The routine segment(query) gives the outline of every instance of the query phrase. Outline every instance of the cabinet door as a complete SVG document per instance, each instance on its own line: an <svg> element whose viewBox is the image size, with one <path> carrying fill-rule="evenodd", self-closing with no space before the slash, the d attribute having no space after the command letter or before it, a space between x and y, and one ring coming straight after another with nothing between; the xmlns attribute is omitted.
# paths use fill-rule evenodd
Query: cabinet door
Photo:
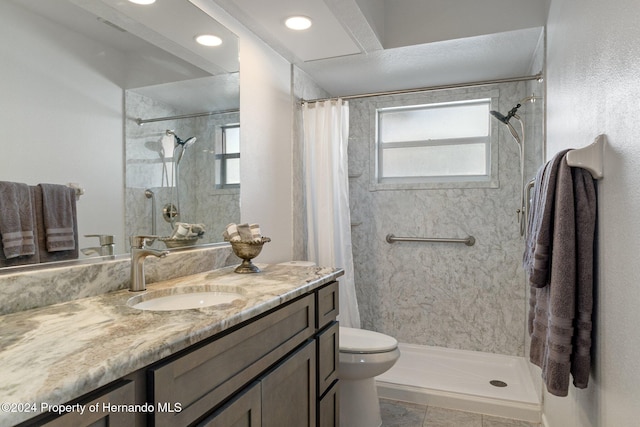
<svg viewBox="0 0 640 427"><path fill-rule="evenodd" d="M118 405L132 405L135 401L135 390L133 381L122 381L107 389L99 392L100 393L80 402L85 407L85 411L82 415L80 412L70 412L47 422L26 425L39 425L45 427L68 427L131 426L136 426L135 413L119 410ZM97 410L89 410L89 408L94 408Z"/></svg>
<svg viewBox="0 0 640 427"><path fill-rule="evenodd" d="M338 322L334 322L317 336L318 345L318 396L322 396L325 392L338 378L339 348L339 329Z"/></svg>
<svg viewBox="0 0 640 427"><path fill-rule="evenodd" d="M197 424L197 427L261 427L261 384L258 382L250 386L247 391L243 392L237 397L210 416L201 422Z"/></svg>
<svg viewBox="0 0 640 427"><path fill-rule="evenodd" d="M339 427L339 383L337 380L321 399L320 399L318 407L318 427Z"/></svg>
<svg viewBox="0 0 640 427"><path fill-rule="evenodd" d="M316 383L315 340L310 342L283 361L262 380L262 427L316 427Z"/></svg>

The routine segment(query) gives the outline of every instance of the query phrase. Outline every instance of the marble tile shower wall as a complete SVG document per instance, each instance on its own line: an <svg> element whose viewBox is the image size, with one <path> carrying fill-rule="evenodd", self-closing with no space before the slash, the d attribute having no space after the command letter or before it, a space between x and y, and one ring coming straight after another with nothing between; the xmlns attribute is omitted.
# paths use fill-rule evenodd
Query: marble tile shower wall
<svg viewBox="0 0 640 427"><path fill-rule="evenodd" d="M127 120L125 127L126 141L126 224L125 229L127 234L151 234L151 217L152 203L145 195L145 189L151 189L155 194L156 201L157 235L168 236L172 230L171 225L162 218L162 207L171 201L176 205L176 193L171 185L172 163L170 159L166 161L166 170L168 178L163 182L163 166L161 148L161 139L167 129L172 129L182 140L192 136L197 136L197 142L186 151L180 163L180 200L182 215L180 221L185 222L206 224L207 231L199 243L218 242L222 240L222 235L226 224L240 221L239 196L239 189L215 189L215 140L221 138L220 126L239 122L239 113L229 113L220 115L149 123L139 127L133 120ZM127 118L141 117L146 118L171 116L183 113L142 95L130 91L126 93ZM164 152L165 159L172 157L172 153Z"/></svg>
<svg viewBox="0 0 640 427"><path fill-rule="evenodd" d="M350 133L349 150L350 198L356 284L362 327L389 334L402 342L522 356L524 351L525 301L524 273L521 266L522 242L515 212L519 204L520 179L518 149L505 127L499 126L497 155L499 186L495 188L468 188L371 191L370 145L374 143L371 108L372 103L402 98L411 103L429 103L430 93L350 100ZM436 237L453 237L476 236L476 245L471 247L460 244L430 243L387 243L384 238L389 232L399 236ZM506 112L525 96L529 89L525 83L510 83L496 86L499 92L498 111ZM542 141L539 133L527 139L527 145L538 148L527 151L528 165L538 162ZM542 118L527 113L525 120Z"/></svg>

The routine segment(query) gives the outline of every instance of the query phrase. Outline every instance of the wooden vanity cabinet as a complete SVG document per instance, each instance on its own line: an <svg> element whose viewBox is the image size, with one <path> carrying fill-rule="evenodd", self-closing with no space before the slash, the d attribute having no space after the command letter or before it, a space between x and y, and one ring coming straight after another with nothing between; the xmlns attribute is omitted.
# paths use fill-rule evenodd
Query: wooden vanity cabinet
<svg viewBox="0 0 640 427"><path fill-rule="evenodd" d="M298 427L314 426L335 427L339 425L338 386L337 370L338 364L338 325L336 318L338 311L338 282L333 282L316 291L313 296L314 310L314 335L300 347L240 392L229 402L198 424L197 427L238 427L242 426L279 427L287 426Z"/></svg>
<svg viewBox="0 0 640 427"><path fill-rule="evenodd" d="M103 419L73 414L56 418L47 424L35 423L26 425L67 426L103 426L208 427L293 427L338 426L338 387L337 368L338 364L337 281L327 285L189 348L130 375L102 389L102 393L96 397L93 393L84 397L86 402L100 399L121 404L142 404L153 405L154 410L145 414L133 414L125 412L101 414Z"/></svg>

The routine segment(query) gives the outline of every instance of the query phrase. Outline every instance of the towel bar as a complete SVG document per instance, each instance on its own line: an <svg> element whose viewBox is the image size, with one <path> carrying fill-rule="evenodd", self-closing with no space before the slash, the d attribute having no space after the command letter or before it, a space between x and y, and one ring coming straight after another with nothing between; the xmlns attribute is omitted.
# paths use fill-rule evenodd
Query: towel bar
<svg viewBox="0 0 640 427"><path fill-rule="evenodd" d="M603 167L604 147L606 139L605 135L603 134L597 136L593 143L582 148L569 151L566 156L568 166L579 167L588 170L592 175L594 179L599 179L603 178Z"/></svg>
<svg viewBox="0 0 640 427"><path fill-rule="evenodd" d="M69 183L66 185L70 188L74 189L75 191L76 200L79 200L80 196L84 195L85 194L85 190L77 183Z"/></svg>
<svg viewBox="0 0 640 427"><path fill-rule="evenodd" d="M463 243L468 246L473 246L475 243L475 239L472 235L462 239L454 238L434 238L412 237L397 237L391 233L386 236L386 241L391 244L391 243L403 241L404 242L430 242L453 243Z"/></svg>

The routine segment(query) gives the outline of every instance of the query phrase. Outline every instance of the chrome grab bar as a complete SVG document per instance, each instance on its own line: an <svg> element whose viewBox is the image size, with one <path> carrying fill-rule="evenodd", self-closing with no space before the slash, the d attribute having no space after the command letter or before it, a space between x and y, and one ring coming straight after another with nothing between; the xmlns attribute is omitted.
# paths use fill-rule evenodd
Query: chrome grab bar
<svg viewBox="0 0 640 427"><path fill-rule="evenodd" d="M430 242L453 243L463 243L468 246L473 246L475 243L475 239L472 235L462 239L450 238L434 238L412 237L397 237L391 233L386 236L386 240L389 244L396 242Z"/></svg>

